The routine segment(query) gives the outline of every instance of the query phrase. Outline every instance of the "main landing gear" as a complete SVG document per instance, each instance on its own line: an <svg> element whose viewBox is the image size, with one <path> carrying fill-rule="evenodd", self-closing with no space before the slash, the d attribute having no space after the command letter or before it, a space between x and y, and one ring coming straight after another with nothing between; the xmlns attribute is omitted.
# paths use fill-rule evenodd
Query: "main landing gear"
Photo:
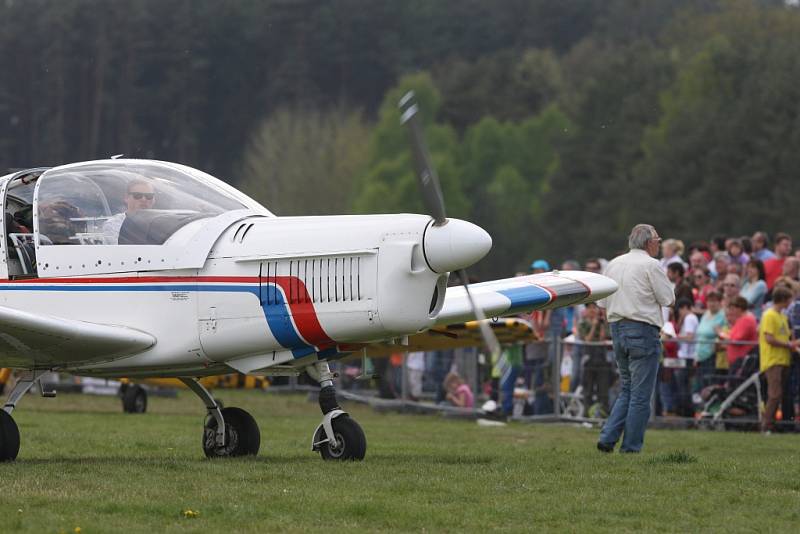
<svg viewBox="0 0 800 534"><path fill-rule="evenodd" d="M147 392L141 385L126 383L122 383L120 387L118 394L122 401L123 411L126 413L131 413L138 414L145 413L147 409Z"/></svg>
<svg viewBox="0 0 800 534"><path fill-rule="evenodd" d="M258 454L260 446L260 433L257 423L249 413L239 408L231 407L223 409L212 396L195 378L181 378L182 382L199 396L206 406L208 414L204 427L202 444L205 455L210 458L246 456Z"/></svg>
<svg viewBox="0 0 800 534"><path fill-rule="evenodd" d="M337 401L333 384L333 376L326 361L321 361L307 367L306 370L313 379L320 383L319 405L323 414L323 420L314 433L312 440L312 451L318 451L324 460L363 460L366 452L366 440L365 435L359 424L340 408Z"/></svg>
<svg viewBox="0 0 800 534"><path fill-rule="evenodd" d="M38 371L32 371L23 374L18 380L14 388L9 395L3 408L0 412L0 462L12 461L15 460L18 454L20 445L20 436L18 427L11 415L20 399L31 389L33 385L39 381L44 372ZM43 397L55 397L55 391L51 391L47 392L41 389L41 382L39 385Z"/></svg>

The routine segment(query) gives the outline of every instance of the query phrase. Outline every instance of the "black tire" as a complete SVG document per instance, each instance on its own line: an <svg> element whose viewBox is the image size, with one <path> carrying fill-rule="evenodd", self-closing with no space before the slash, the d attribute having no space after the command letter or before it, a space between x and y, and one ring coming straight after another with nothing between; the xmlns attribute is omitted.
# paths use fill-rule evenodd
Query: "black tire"
<svg viewBox="0 0 800 534"><path fill-rule="evenodd" d="M3 410L0 410L0 462L12 461L15 460L18 454L20 445L20 437L17 425L13 418Z"/></svg>
<svg viewBox="0 0 800 534"><path fill-rule="evenodd" d="M122 401L123 405L123 411L126 413L137 413L135 414L145 413L147 409L147 395L146 391L142 386L136 385L129 385L123 393Z"/></svg>
<svg viewBox="0 0 800 534"><path fill-rule="evenodd" d="M345 414L332 420L333 432L338 443L338 447L334 449L327 443L320 445L319 451L323 460L346 460L359 461L364 459L366 451L366 440L364 432L358 423ZM319 442L324 437L324 431L321 427L315 438L315 442Z"/></svg>
<svg viewBox="0 0 800 534"><path fill-rule="evenodd" d="M203 443L203 451L208 458L231 457L257 455L260 447L260 431L254 418L247 411L234 407L222 409L222 415L225 422L226 436L226 445L222 447L216 447L216 437L217 421L212 417L208 417L204 426Z"/></svg>

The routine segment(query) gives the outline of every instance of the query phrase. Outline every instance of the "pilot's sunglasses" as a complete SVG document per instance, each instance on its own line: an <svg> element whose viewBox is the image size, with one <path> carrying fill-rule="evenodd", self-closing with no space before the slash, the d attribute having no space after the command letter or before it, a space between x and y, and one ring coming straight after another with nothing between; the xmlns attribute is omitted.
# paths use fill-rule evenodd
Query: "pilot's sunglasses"
<svg viewBox="0 0 800 534"><path fill-rule="evenodd" d="M143 199L143 198L147 200L153 200L155 195L154 193L132 192L128 194L134 198L134 199L139 200Z"/></svg>

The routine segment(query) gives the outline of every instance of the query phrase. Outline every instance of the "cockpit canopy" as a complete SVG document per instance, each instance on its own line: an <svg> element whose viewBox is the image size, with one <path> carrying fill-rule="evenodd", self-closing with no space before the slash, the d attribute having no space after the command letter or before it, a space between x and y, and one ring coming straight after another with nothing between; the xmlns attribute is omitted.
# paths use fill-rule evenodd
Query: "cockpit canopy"
<svg viewBox="0 0 800 534"><path fill-rule="evenodd" d="M4 206L6 238L9 244L8 261L15 263L14 250L19 256L20 268L9 268L9 275L70 275L164 268L185 268L199 266L219 233L239 218L251 215L272 216L265 208L232 187L198 170L177 164L156 161L119 159L81 163L48 169L34 169L17 173L0 184L5 190ZM191 239L191 249L186 248Z"/></svg>
<svg viewBox="0 0 800 534"><path fill-rule="evenodd" d="M190 171L199 172L156 162L121 162L114 161L74 165L47 171L41 176L36 196L39 241L41 245L64 245L163 244L175 231L192 221L215 216L228 211L248 208L241 201L205 183ZM139 202L146 195L149 202ZM128 191L132 187L136 192Z"/></svg>

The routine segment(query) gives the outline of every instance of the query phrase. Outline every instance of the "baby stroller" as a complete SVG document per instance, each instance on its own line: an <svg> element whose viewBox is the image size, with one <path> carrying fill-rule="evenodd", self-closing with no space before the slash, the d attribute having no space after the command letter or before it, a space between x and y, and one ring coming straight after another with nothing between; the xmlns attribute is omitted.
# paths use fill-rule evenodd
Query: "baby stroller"
<svg viewBox="0 0 800 534"><path fill-rule="evenodd" d="M701 397L704 401L703 408L698 420L698 426L715 429L759 430L760 408L762 401L762 388L759 370L759 358L756 350L735 361L728 375L720 383L707 386L701 392Z"/></svg>

